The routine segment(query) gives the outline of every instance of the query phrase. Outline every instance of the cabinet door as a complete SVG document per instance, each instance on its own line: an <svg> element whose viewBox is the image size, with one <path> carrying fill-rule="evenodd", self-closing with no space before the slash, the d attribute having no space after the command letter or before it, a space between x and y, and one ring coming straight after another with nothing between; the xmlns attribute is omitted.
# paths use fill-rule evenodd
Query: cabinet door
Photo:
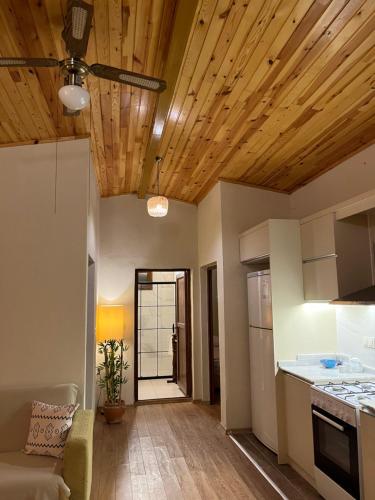
<svg viewBox="0 0 375 500"><path fill-rule="evenodd" d="M290 375L284 374L284 385L286 421L287 445L287 452L292 466L298 470L300 468L307 475L310 482L313 482L314 472L313 434L312 425L311 407L310 392L310 384Z"/></svg>
<svg viewBox="0 0 375 500"><path fill-rule="evenodd" d="M308 222L301 224L301 238L302 256L303 260L316 258L328 255L335 254L335 236L334 227L335 217L333 213L331 213L312 220Z"/></svg>
<svg viewBox="0 0 375 500"><path fill-rule="evenodd" d="M303 263L304 296L306 300L320 300L322 301L334 299L338 297L338 285L337 276L336 257L330 257L328 258L324 258Z"/></svg>
<svg viewBox="0 0 375 500"><path fill-rule="evenodd" d="M375 466L375 416L360 411L360 420L361 426L360 426L362 449L362 458L363 480L364 500L371 500L375 498L375 483L373 477Z"/></svg>
<svg viewBox="0 0 375 500"><path fill-rule="evenodd" d="M247 234L240 237L240 258L241 262L245 262L256 258L263 257L269 255L270 251L269 236L269 228L267 223L267 225Z"/></svg>

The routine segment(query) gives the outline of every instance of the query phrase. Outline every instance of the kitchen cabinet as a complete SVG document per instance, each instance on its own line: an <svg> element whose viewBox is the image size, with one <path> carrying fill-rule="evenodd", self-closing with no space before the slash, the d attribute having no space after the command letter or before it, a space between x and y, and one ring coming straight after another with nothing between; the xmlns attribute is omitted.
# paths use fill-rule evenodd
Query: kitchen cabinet
<svg viewBox="0 0 375 500"><path fill-rule="evenodd" d="M360 428L361 438L362 460L363 482L363 486L364 500L373 500L375 497L375 483L373 477L375 466L375 416L366 413L362 411L360 413Z"/></svg>
<svg viewBox="0 0 375 500"><path fill-rule="evenodd" d="M301 246L303 265L304 293L305 300L329 301L360 290L372 285L372 274L371 251L368 217L367 213L354 215L341 220L336 220L334 212L301 223Z"/></svg>
<svg viewBox="0 0 375 500"><path fill-rule="evenodd" d="M329 256L334 256L336 252L334 232L335 217L333 213L330 213L301 224L301 245L302 257L304 261L312 259L317 259Z"/></svg>
<svg viewBox="0 0 375 500"><path fill-rule="evenodd" d="M338 297L338 286L337 275L336 258L321 258L303 263L304 296L305 300L310 301L317 300L328 301Z"/></svg>
<svg viewBox="0 0 375 500"><path fill-rule="evenodd" d="M268 224L262 224L245 232L240 235L240 262L246 262L254 259L258 259L269 255L270 251L269 228Z"/></svg>
<svg viewBox="0 0 375 500"><path fill-rule="evenodd" d="M286 451L289 463L295 470L303 475L310 484L314 484L314 462L313 437L310 392L310 384L294 376L284 373L283 378L285 433Z"/></svg>

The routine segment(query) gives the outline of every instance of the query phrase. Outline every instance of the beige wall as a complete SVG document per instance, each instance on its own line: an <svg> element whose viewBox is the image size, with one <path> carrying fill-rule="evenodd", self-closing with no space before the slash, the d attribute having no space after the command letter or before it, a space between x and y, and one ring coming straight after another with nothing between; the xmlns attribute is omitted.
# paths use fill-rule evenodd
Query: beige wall
<svg viewBox="0 0 375 500"><path fill-rule="evenodd" d="M87 240L89 144L87 140L57 143L57 155L56 214L55 209L55 189L56 147L54 143L0 149L0 203L1 225L0 265L0 328L2 344L0 351L0 385L24 385L72 382L78 383L83 397L85 377Z"/></svg>
<svg viewBox="0 0 375 500"><path fill-rule="evenodd" d="M291 213L299 217L311 215L320 210L328 208L375 189L375 144L350 158L338 166L292 194L290 198L291 206ZM335 316L337 350L358 357L371 366L375 366L375 351L367 348L363 344L365 336L373 336L374 314L372 306L337 306L305 304L306 314L310 315L309 326L317 318L316 309L324 308L324 313L327 318Z"/></svg>
<svg viewBox="0 0 375 500"><path fill-rule="evenodd" d="M129 380L125 387L125 402L131 405L134 399L134 375L133 371L134 361L134 290L135 268L161 269L166 268L188 268L192 269L193 311L193 395L196 399L201 397L200 357L201 359L198 306L197 249L197 208L192 205L171 200L167 218L151 218L147 213L146 200L141 200L133 195L125 195L101 200L101 218L100 222L101 254L98 280L100 303L125 304L127 316L126 327L126 339L129 345L128 359L131 366L127 374Z"/></svg>
<svg viewBox="0 0 375 500"><path fill-rule="evenodd" d="M209 353L208 330L207 293L207 267L215 263L217 267L218 315L219 333L220 368L221 403L221 423L225 428L227 424L226 376L224 376L226 363L225 356L225 330L224 309L222 306L224 302L223 269L223 253L221 207L221 193L220 184L216 184L204 199L198 204L198 258L200 274L199 298L200 308L201 340L202 390L202 399L208 402L210 398L209 375Z"/></svg>
<svg viewBox="0 0 375 500"><path fill-rule="evenodd" d="M373 145L355 155L300 189L295 192L290 196L291 214L291 218L302 218L323 209L330 207L375 188L375 145Z"/></svg>
<svg viewBox="0 0 375 500"><path fill-rule="evenodd" d="M247 278L248 268L240 263L238 234L272 217L284 218L289 216L289 201L287 195L247 187L228 183L221 183L222 231L223 238L224 300L223 307L225 312L226 364L227 390L227 428L245 428L250 426L250 385L247 292Z"/></svg>
<svg viewBox="0 0 375 500"><path fill-rule="evenodd" d="M248 269L240 264L238 235L243 231L271 217L287 217L289 213L289 196L268 191L255 189L235 184L219 182L198 206L198 227L199 265L201 269L201 302L203 391L204 399L209 399L208 360L208 345L206 323L206 265L217 262L218 276L219 340L220 346L221 388L221 423L226 428L250 428L250 388L246 276Z"/></svg>

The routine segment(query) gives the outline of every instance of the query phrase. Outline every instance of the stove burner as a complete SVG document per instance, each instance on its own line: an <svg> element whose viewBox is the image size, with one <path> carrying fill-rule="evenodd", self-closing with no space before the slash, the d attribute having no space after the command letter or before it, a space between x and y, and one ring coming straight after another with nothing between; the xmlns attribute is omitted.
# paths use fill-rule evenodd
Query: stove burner
<svg viewBox="0 0 375 500"><path fill-rule="evenodd" d="M353 406L357 407L361 406L361 399L370 399L375 400L375 382L365 382L353 381L351 382L344 382L340 384L332 382L327 383L329 384L321 385L320 387L323 391L327 392L337 399L344 401Z"/></svg>

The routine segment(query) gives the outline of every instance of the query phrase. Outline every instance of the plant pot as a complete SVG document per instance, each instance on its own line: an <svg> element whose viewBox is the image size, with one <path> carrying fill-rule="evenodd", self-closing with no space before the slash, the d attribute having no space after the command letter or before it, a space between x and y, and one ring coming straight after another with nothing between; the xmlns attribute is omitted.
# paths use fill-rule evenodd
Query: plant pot
<svg viewBox="0 0 375 500"><path fill-rule="evenodd" d="M118 423L122 423L122 418L124 414L125 410L125 404L123 400L122 399L120 404L113 404L106 402L105 402L103 410L105 418L108 424Z"/></svg>

